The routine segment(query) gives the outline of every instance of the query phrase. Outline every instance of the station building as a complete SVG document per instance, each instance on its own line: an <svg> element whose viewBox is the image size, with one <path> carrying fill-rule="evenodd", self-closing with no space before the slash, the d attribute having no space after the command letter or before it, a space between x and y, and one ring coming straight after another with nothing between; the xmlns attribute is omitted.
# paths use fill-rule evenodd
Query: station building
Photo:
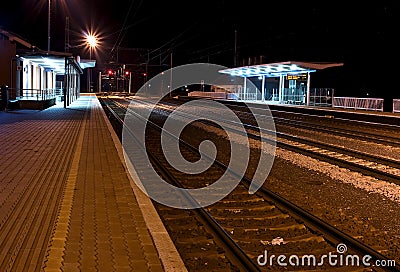
<svg viewBox="0 0 400 272"><path fill-rule="evenodd" d="M0 84L2 87L2 94L1 98L2 104L11 107L30 109L43 109L55 105L56 101L63 102L65 107L78 98L80 93L80 76L83 72L83 69L95 66L95 61L80 60L79 56L74 56L70 53L50 51L51 52L44 51L38 48L16 34L2 29L0 29Z"/></svg>

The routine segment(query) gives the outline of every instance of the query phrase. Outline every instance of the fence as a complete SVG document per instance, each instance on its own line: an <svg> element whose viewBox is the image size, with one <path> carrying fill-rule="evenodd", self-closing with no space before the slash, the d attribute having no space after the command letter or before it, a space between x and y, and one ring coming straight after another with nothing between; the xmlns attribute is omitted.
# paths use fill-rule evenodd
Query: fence
<svg viewBox="0 0 400 272"><path fill-rule="evenodd" d="M384 99L378 98L368 98L346 97L334 97L332 106L336 108L353 109L373 110L374 111L383 111L383 105Z"/></svg>
<svg viewBox="0 0 400 272"><path fill-rule="evenodd" d="M37 89L23 89L22 92L23 96L19 98L21 99L30 100L38 100L36 101L42 100L46 100L54 98L62 95L62 89L45 89L41 90Z"/></svg>

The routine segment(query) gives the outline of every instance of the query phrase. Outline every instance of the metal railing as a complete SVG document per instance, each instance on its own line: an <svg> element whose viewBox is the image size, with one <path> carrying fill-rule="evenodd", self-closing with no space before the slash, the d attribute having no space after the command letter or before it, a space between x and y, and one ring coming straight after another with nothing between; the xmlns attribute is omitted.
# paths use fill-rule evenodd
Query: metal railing
<svg viewBox="0 0 400 272"><path fill-rule="evenodd" d="M400 99L393 99L393 111L394 113L399 112L400 112Z"/></svg>
<svg viewBox="0 0 400 272"><path fill-rule="evenodd" d="M347 97L334 97L332 107L337 108L352 109L356 109L356 110L360 109L365 110L379 111L383 111L383 105L384 99L378 98L367 98Z"/></svg>
<svg viewBox="0 0 400 272"><path fill-rule="evenodd" d="M22 96L19 97L19 99L30 100L38 100L36 101L46 100L50 99L55 98L58 96L62 96L64 94L63 93L62 89L58 88L59 89L41 89L43 90L37 89L22 89Z"/></svg>

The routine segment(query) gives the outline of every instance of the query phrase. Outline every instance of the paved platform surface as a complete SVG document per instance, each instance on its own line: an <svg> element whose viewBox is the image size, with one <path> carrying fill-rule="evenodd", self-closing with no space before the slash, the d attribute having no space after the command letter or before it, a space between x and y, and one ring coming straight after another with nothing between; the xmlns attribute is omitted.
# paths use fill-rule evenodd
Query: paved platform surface
<svg viewBox="0 0 400 272"><path fill-rule="evenodd" d="M184 265L150 201L134 184L125 169L121 154L121 149L96 96L83 95L66 110L60 106L55 106L43 111L17 111L0 112L0 271L186 271Z"/></svg>

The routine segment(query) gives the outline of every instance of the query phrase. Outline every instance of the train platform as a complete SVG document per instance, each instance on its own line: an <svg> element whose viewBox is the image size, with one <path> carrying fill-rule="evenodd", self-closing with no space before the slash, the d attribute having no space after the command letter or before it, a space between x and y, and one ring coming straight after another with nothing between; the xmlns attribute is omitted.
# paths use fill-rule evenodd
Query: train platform
<svg viewBox="0 0 400 272"><path fill-rule="evenodd" d="M96 96L83 94L65 110L60 104L42 111L36 110L11 110L0 114L0 271L187 271L151 201L135 184L127 172L122 155L122 148Z"/></svg>

